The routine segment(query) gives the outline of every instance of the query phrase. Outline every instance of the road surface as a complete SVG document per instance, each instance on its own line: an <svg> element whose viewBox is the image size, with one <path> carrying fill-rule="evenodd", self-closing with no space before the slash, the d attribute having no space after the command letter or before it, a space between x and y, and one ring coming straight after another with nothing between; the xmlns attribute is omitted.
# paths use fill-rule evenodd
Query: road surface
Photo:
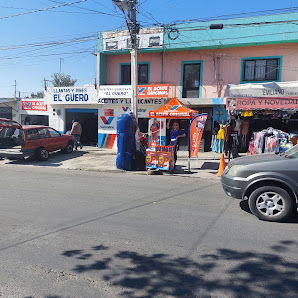
<svg viewBox="0 0 298 298"><path fill-rule="evenodd" d="M272 223L261 221L249 213L245 204L225 196L217 179L212 180L165 176L149 176L126 173L99 173L56 169L52 167L46 168L2 165L1 169L0 194L0 297L163 297L297 297L298 289L297 271L298 267L298 222L297 217L286 223Z"/></svg>

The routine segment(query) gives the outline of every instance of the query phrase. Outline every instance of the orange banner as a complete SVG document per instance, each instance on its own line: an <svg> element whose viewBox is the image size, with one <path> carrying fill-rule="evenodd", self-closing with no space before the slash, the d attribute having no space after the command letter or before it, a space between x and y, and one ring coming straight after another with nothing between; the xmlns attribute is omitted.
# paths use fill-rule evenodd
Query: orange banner
<svg viewBox="0 0 298 298"><path fill-rule="evenodd" d="M196 156L197 158L199 150L200 147L200 143L203 133L207 118L208 118L208 114L201 114L192 119L192 120L189 127L189 157Z"/></svg>
<svg viewBox="0 0 298 298"><path fill-rule="evenodd" d="M168 98L169 96L169 84L154 84L150 85L138 85L138 98Z"/></svg>

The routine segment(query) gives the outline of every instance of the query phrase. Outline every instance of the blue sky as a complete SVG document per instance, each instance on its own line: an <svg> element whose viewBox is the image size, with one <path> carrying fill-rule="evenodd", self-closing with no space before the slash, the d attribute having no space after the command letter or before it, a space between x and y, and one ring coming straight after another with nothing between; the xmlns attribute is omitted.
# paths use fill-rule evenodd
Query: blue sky
<svg viewBox="0 0 298 298"><path fill-rule="evenodd" d="M43 78L50 80L53 73L60 71L60 58L61 60L61 71L78 80L76 86L93 83L96 76L96 58L92 53L96 54L96 32L113 29L125 28L124 16L113 7L112 0L89 0L71 5L53 9L48 8L81 0L0 0L0 97L14 97L14 82L17 81L17 91L21 91L21 97L30 96L31 92L43 91ZM138 19L143 27L156 21L166 24L180 20L185 20L220 16L294 7L298 8L298 0L269 0L263 1L257 0L243 1L229 0L221 1L217 0L209 1L187 0L140 0ZM41 12L29 13L29 12L43 9L49 9Z"/></svg>

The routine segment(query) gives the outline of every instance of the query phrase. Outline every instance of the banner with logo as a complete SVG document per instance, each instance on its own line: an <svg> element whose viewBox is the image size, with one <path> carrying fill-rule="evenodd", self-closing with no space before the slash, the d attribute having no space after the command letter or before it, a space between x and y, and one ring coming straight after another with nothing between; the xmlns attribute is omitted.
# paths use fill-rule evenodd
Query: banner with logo
<svg viewBox="0 0 298 298"><path fill-rule="evenodd" d="M199 149L200 147L200 143L203 133L204 129L208 116L208 114L199 114L199 115L192 119L192 120L189 127L189 157L198 156Z"/></svg>
<svg viewBox="0 0 298 298"><path fill-rule="evenodd" d="M148 126L149 124L148 130L149 142L156 142L163 146L165 146L166 142L166 119L162 119L150 118L149 121Z"/></svg>
<svg viewBox="0 0 298 298"><path fill-rule="evenodd" d="M47 111L47 106L44 101L22 101L22 110L37 111Z"/></svg>
<svg viewBox="0 0 298 298"><path fill-rule="evenodd" d="M169 84L154 84L150 85L138 85L138 98L168 98L169 96Z"/></svg>

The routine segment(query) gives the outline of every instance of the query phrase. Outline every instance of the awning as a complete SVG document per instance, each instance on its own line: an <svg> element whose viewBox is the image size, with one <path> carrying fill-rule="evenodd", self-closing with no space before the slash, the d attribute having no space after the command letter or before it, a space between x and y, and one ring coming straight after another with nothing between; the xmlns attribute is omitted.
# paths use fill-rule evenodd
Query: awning
<svg viewBox="0 0 298 298"><path fill-rule="evenodd" d="M263 97L269 98L276 97L278 98L283 97L298 97L298 81L292 81L290 82L277 82L257 83L237 84L239 85L228 84L226 93L227 97L232 98L240 98Z"/></svg>
<svg viewBox="0 0 298 298"><path fill-rule="evenodd" d="M152 118L158 118L177 119L191 119L195 117L195 116L199 114L199 112L195 110L193 110L185 106L175 97L166 104L156 110L152 111L149 112L149 117Z"/></svg>

